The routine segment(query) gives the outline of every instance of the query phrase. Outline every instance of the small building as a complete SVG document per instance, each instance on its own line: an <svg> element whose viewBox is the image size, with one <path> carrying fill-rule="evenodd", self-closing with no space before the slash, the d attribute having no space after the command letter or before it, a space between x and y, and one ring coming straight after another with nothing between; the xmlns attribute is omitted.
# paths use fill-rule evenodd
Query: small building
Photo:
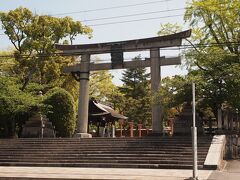
<svg viewBox="0 0 240 180"><path fill-rule="evenodd" d="M88 117L89 121L89 125L95 125L97 128L95 136L102 137L115 137L115 122L121 119L125 120L128 118L125 116L120 114L112 108L109 106L99 103L95 100L90 100L89 103L89 113Z"/></svg>

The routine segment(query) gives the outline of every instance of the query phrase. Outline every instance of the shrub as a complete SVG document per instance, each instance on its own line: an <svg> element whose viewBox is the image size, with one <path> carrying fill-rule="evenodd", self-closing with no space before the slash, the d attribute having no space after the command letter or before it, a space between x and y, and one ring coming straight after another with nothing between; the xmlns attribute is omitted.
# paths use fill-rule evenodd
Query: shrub
<svg viewBox="0 0 240 180"><path fill-rule="evenodd" d="M47 93L47 96L45 100L44 99L44 104L49 105L51 106L50 111L48 111L47 116L49 119L53 124L55 126L56 134L59 137L71 137L73 134L75 129L76 123L76 115L74 102L73 98L70 93L69 94L66 90L59 88L54 88Z"/></svg>

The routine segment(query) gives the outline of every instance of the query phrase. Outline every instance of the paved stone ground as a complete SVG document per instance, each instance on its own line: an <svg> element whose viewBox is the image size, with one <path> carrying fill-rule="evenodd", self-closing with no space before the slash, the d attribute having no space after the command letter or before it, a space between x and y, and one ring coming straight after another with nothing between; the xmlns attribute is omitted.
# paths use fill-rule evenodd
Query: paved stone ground
<svg viewBox="0 0 240 180"><path fill-rule="evenodd" d="M88 179L105 180L120 180L118 179L125 180L159 180L185 180L192 176L192 170L185 170L163 169L131 169L109 168L73 168L51 167L16 167L0 166L0 180L6 179L11 180L42 180L65 179L70 180L83 179L90 180ZM204 170L198 170L199 180L240 180L240 160L234 160L227 162L225 167L221 171L217 170L216 171Z"/></svg>
<svg viewBox="0 0 240 180"><path fill-rule="evenodd" d="M121 179L124 180L144 180L182 180L187 179L192 176L192 170L184 170L162 169L131 169L109 168L72 168L50 167L10 167L2 166L0 169L0 179L15 179L19 180L28 179L26 180L33 179L58 179L95 179L99 180L101 179L110 180L108 179L117 180ZM199 179L203 180L207 180L212 171L208 170L199 170Z"/></svg>
<svg viewBox="0 0 240 180"><path fill-rule="evenodd" d="M83 179L90 180L88 179L105 180L128 180L163 180L185 180L192 176L192 170L185 170L163 169L132 169L110 168L73 168L51 167L16 167L0 166L0 180L6 179L11 180L31 180L35 179L38 180L42 180L65 179L70 180ZM198 170L199 180L240 180L240 160L234 160L232 161L228 161L226 165L223 170L219 171L219 170L214 171L206 170Z"/></svg>
<svg viewBox="0 0 240 180"><path fill-rule="evenodd" d="M240 180L240 159L238 160L236 160L228 161L224 169L220 171L213 171L211 175L209 176L208 180Z"/></svg>

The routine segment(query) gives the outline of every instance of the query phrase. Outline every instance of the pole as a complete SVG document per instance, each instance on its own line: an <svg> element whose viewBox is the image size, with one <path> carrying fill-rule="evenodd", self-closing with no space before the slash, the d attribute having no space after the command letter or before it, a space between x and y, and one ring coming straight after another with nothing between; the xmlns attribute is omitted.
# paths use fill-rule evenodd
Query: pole
<svg viewBox="0 0 240 180"><path fill-rule="evenodd" d="M123 135L122 133L123 129L123 120L121 119L119 120L120 126L120 137L124 136Z"/></svg>
<svg viewBox="0 0 240 180"><path fill-rule="evenodd" d="M192 136L192 144L193 148L192 146L193 152L193 179L196 180L198 179L198 175L197 162L197 134L196 119L195 120L196 116L195 103L195 83L192 83L192 92L193 100L192 107L193 119Z"/></svg>
<svg viewBox="0 0 240 180"><path fill-rule="evenodd" d="M236 117L237 115L236 120L236 125L237 133L239 133L240 127L240 125L238 117L238 107L236 110Z"/></svg>
<svg viewBox="0 0 240 180"><path fill-rule="evenodd" d="M133 129L134 123L132 120L130 123L129 121L130 129L130 137L134 137L133 133Z"/></svg>
<svg viewBox="0 0 240 180"><path fill-rule="evenodd" d="M141 134L142 128L142 123L139 123L138 125L139 137L140 139L142 136L142 132Z"/></svg>

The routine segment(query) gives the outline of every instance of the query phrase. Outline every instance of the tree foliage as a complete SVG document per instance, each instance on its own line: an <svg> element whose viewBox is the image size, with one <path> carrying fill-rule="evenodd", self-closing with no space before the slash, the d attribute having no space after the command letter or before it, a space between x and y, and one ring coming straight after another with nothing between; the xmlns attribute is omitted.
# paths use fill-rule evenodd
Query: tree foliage
<svg viewBox="0 0 240 180"><path fill-rule="evenodd" d="M233 42L239 42L240 35L239 28L240 19L239 18L239 14L240 2L237 0L195 0L187 6L185 14L185 21L190 22L191 27L195 28L199 30L203 36L199 41L202 42L216 43L220 45L223 44L223 46L218 46L222 49L226 49L230 52L235 54L239 54L239 50L238 45L230 43Z"/></svg>
<svg viewBox="0 0 240 180"><path fill-rule="evenodd" d="M186 61L185 64L188 70L188 75L184 77L179 77L167 78L163 80L163 87L161 90L160 94L162 98L162 104L168 108L172 107L179 108L184 99L190 97L191 92L189 88L192 81L196 83L197 102L198 108L209 113L209 108L217 118L217 110L223 103L234 109L239 107L240 97L238 92L240 87L240 83L239 79L240 75L240 55L239 57L240 27L239 11L240 3L238 0L194 0L187 4L184 20L189 23L192 30L192 36L187 41L192 47L184 51ZM165 35L171 32L176 32L181 29L179 25L175 24L166 24L161 26L161 30L157 33L160 35Z"/></svg>
<svg viewBox="0 0 240 180"><path fill-rule="evenodd" d="M233 108L239 108L239 103L236 102L240 100L238 90L240 87L239 77L240 77L239 69L240 57L239 53L240 49L239 47L240 33L240 23L239 14L240 2L237 0L196 0L188 5L185 15L185 20L190 23L191 27L194 28L194 42L200 44L195 46L193 50L187 51L186 56L190 69L190 74L194 76L198 81L199 86L203 89L199 91L203 98L205 106L209 105L213 109L216 115L216 109L221 106L222 103L227 102L228 105Z"/></svg>
<svg viewBox="0 0 240 180"><path fill-rule="evenodd" d="M64 39L68 37L72 43L75 37L80 34L87 35L91 36L92 30L87 26L82 25L80 21L74 21L69 17L60 18L54 17L47 15L34 15L28 8L19 7L19 8L5 12L0 12L0 18L4 32L8 37L11 42L15 48L15 58L17 62L15 68L15 72L21 77L23 82L22 89L23 91L25 89L28 83L32 80L41 84L48 84L52 82L56 82L56 78L60 78L60 73L62 66L67 64L72 63L72 58L65 58L54 55L56 50L54 45Z"/></svg>
<svg viewBox="0 0 240 180"><path fill-rule="evenodd" d="M95 71L97 72L92 72L90 76L89 91L89 93L90 97L103 102L104 101L109 101L110 96L113 94L117 87L113 84L112 79L113 78L109 71Z"/></svg>
<svg viewBox="0 0 240 180"><path fill-rule="evenodd" d="M1 122L9 121L13 122L13 125L9 125L13 132L16 126L18 126L19 122L23 123L18 114L31 113L36 105L33 99L37 98L37 94L40 90L46 92L55 87L62 87L71 93L76 98L78 95L78 83L70 76L62 76L62 68L67 65L76 63L75 58L71 57L61 57L56 55L55 44L67 39L69 38L71 44L77 35L87 35L91 38L92 29L78 21L73 21L73 19L69 17L59 18L46 15L39 15L33 14L28 8L19 7L19 8L5 12L0 12L0 19L2 28L14 47L14 51L8 52L1 52L0 67L1 76L5 79L9 78L9 82L13 82L11 77L18 77L14 78L15 86L5 86L8 90L2 89L1 98L2 102L1 111L2 115ZM73 114L70 117L69 121L62 125L68 128L60 135L69 136L73 133L75 125L75 110L68 109ZM73 101L67 100L65 96L60 93L61 97L65 98L67 104ZM5 95L9 90L12 94ZM28 119L24 116L24 120ZM1 80L2 83L6 81ZM41 103L39 100L37 104Z"/></svg>
<svg viewBox="0 0 240 180"><path fill-rule="evenodd" d="M56 133L57 136L62 137L71 137L73 134L75 130L76 122L76 113L74 101L72 96L66 90L59 88L55 88L53 89L47 93L46 98L44 101L44 104L51 106L50 110L47 114L47 116L51 122L52 122L55 127Z"/></svg>
<svg viewBox="0 0 240 180"><path fill-rule="evenodd" d="M34 97L31 93L23 92L19 89L20 85L17 79L3 76L0 76L0 136L5 137L12 137L16 135L15 133L19 133L21 130L21 128L24 123L32 113L34 113L37 108L40 107L40 103L39 99L35 96Z"/></svg>
<svg viewBox="0 0 240 180"><path fill-rule="evenodd" d="M163 36L172 34L182 31L182 27L176 23L175 24L167 23L165 24L161 24L160 29L157 34L160 36Z"/></svg>
<svg viewBox="0 0 240 180"><path fill-rule="evenodd" d="M1 50L0 55L1 56L3 57L0 57L0 74L2 76L14 76L16 74L14 68L14 67L16 64L16 62L14 58L10 56L13 54L12 51L2 51Z"/></svg>
<svg viewBox="0 0 240 180"><path fill-rule="evenodd" d="M149 82L150 74L146 73L146 69L142 68L138 68L136 69L128 69L123 72L123 76L122 80L124 84L123 85L123 86L118 88L121 94L119 94L118 98L122 98L124 99L119 102L123 102L123 107L122 111L124 115L125 115L131 120L136 121L134 122L142 121L143 123L150 124L151 115L150 102L151 104L150 80ZM137 56L137 57L132 60L141 60L141 56Z"/></svg>

